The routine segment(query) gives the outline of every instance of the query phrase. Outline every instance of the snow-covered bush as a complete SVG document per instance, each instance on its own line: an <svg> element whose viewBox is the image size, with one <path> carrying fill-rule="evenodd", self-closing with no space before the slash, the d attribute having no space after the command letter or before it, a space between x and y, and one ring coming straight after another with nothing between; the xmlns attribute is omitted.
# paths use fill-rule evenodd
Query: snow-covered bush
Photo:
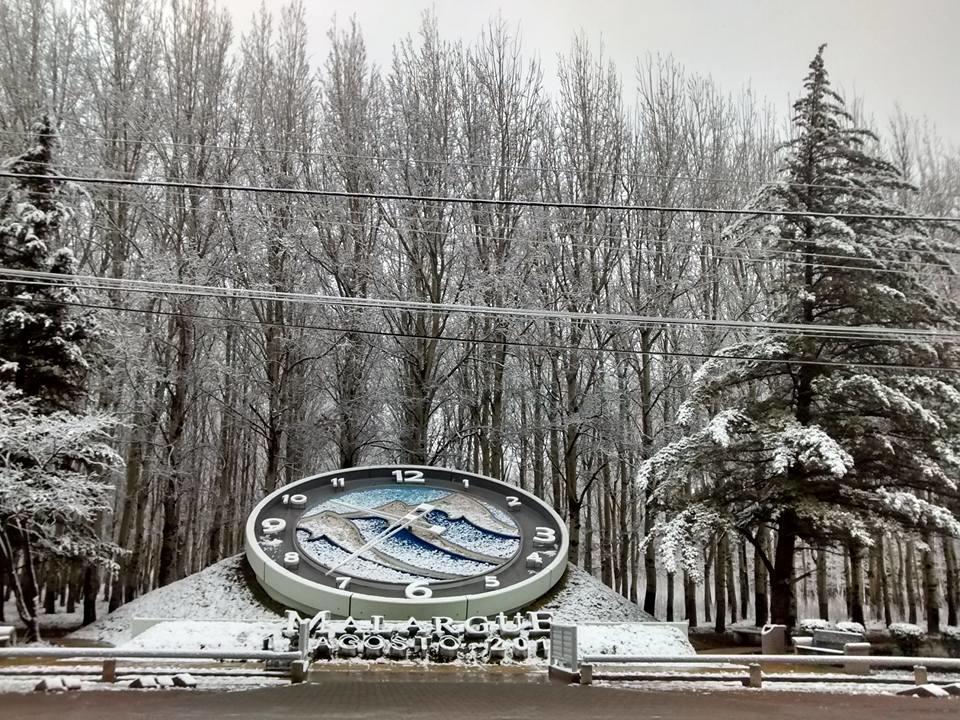
<svg viewBox="0 0 960 720"><path fill-rule="evenodd" d="M802 635L812 635L814 630L829 630L836 629L833 623L827 620L816 618L808 618L799 620L799 628Z"/></svg>
<svg viewBox="0 0 960 720"><path fill-rule="evenodd" d="M841 631L861 634L865 634L865 628L861 623L852 621L841 621L836 624L836 629Z"/></svg>
<svg viewBox="0 0 960 720"><path fill-rule="evenodd" d="M920 627L911 623L892 623L888 629L893 640L903 655L916 655L926 640L926 632Z"/></svg>
<svg viewBox="0 0 960 720"><path fill-rule="evenodd" d="M960 627L948 626L941 631L941 639L945 650L950 658L960 658Z"/></svg>

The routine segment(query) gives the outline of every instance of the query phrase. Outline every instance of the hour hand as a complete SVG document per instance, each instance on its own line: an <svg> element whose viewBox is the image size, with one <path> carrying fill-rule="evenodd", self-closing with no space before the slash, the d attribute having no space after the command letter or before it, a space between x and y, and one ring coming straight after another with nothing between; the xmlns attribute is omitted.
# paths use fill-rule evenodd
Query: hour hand
<svg viewBox="0 0 960 720"><path fill-rule="evenodd" d="M433 510L434 506L424 503L419 505L390 526L385 531L362 546L345 559L328 569L325 575L329 576L333 572L376 545L394 535Z"/></svg>

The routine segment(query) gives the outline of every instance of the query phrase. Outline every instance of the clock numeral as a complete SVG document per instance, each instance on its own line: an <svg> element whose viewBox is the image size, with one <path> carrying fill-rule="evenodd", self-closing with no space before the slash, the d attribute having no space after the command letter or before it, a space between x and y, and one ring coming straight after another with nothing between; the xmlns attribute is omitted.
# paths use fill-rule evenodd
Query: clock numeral
<svg viewBox="0 0 960 720"><path fill-rule="evenodd" d="M532 552L526 559L526 565L528 569L540 569L543 565L543 561L541 555L537 552Z"/></svg>
<svg viewBox="0 0 960 720"><path fill-rule="evenodd" d="M548 548L553 546L556 542L556 533L552 528L544 527L536 527L536 533L533 539L533 544L535 548Z"/></svg>
<svg viewBox="0 0 960 720"><path fill-rule="evenodd" d="M515 496L506 496L506 500L509 510L514 511L519 510L522 504L520 498Z"/></svg>
<svg viewBox="0 0 960 720"><path fill-rule="evenodd" d="M337 489L343 489L345 485L345 479L342 477L336 477L331 479L331 486Z"/></svg>
<svg viewBox="0 0 960 720"><path fill-rule="evenodd" d="M304 507L307 501L306 495L300 494L284 494L282 497L282 504L294 507Z"/></svg>
<svg viewBox="0 0 960 720"><path fill-rule="evenodd" d="M399 469L392 472L395 478L397 483L424 483L425 481L422 471L414 470L403 470Z"/></svg>
<svg viewBox="0 0 960 720"><path fill-rule="evenodd" d="M262 532L269 535L282 533L286 527L286 523L285 519L272 517L273 518L267 518L262 521L261 526Z"/></svg>
<svg viewBox="0 0 960 720"><path fill-rule="evenodd" d="M405 587L405 596L409 599L424 599L432 597L432 591L428 586L429 581L425 579L420 580L416 580Z"/></svg>
<svg viewBox="0 0 960 720"><path fill-rule="evenodd" d="M491 575L485 577L485 588L492 589L500 587L500 582L497 576Z"/></svg>
<svg viewBox="0 0 960 720"><path fill-rule="evenodd" d="M293 551L284 553L283 561L285 566L290 567L296 567L299 563L300 558L299 553Z"/></svg>
<svg viewBox="0 0 960 720"><path fill-rule="evenodd" d="M351 581L351 577L341 576L336 578L337 587L342 590L346 589L349 585Z"/></svg>

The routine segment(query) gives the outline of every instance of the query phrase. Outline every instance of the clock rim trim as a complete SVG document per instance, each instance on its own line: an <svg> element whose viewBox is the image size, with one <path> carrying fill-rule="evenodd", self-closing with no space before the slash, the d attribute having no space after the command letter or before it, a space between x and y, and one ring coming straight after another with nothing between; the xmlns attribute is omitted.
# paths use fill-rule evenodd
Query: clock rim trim
<svg viewBox="0 0 960 720"><path fill-rule="evenodd" d="M535 600L550 590L565 572L569 547L569 534L565 522L550 504L527 491L497 478L445 466L412 465L396 463L340 468L315 474L282 486L263 497L248 515L244 533L245 555L263 589L272 598L293 608L310 612L331 608L319 607L305 599L317 595L329 604L352 609L353 602L357 601L364 615L374 613L377 604L411 613L426 612L465 615L488 615L494 612L517 609ZM426 474L439 471L492 482L513 494L537 503L550 517L561 532L556 555L533 575L506 587L486 592L426 598L398 598L344 590L308 580L282 566L280 562L268 556L258 541L257 518L267 506L286 494L295 492L298 487L321 478L343 473L384 471L391 472L397 469L419 470ZM268 574L282 580L283 588L274 588ZM464 603L464 610L461 614L449 608ZM289 591L295 591L304 598L292 597ZM480 610L471 611L471 599ZM357 613L335 613L345 615Z"/></svg>

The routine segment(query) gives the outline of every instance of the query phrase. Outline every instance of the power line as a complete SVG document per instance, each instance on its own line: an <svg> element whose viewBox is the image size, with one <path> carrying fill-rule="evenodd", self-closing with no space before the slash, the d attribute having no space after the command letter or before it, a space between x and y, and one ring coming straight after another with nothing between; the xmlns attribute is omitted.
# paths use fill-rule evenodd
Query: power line
<svg viewBox="0 0 960 720"><path fill-rule="evenodd" d="M30 301L41 304L172 317L180 317L217 322L227 325L238 324L260 327L271 327L296 330L315 330L347 335L355 334L368 336L431 340L468 344L502 346L555 351L571 351L632 356L645 355L709 360L710 359L776 363L790 365L811 365L833 367L895 370L960 372L960 368L944 366L927 366L892 363L871 363L844 361L791 359L735 354L700 353L680 351L630 349L607 347L590 347L556 344L533 343L513 340L482 338L466 338L443 335L429 335L398 331L373 330L368 328L349 328L312 324L287 324L243 318L228 318L171 310L166 310L91 303L43 299ZM0 301L10 303L18 302L16 298L0 297Z"/></svg>
<svg viewBox="0 0 960 720"><path fill-rule="evenodd" d="M883 259L884 263L892 263L898 267L880 268L851 264L830 264L823 261L832 259L855 263L877 262L878 258L828 253L812 248L810 252L815 258L819 268L851 270L874 273L914 275L905 268L948 268L947 263L917 260ZM560 238L580 238L594 240L613 240L624 246L635 240L651 245L662 246L670 249L687 247L702 250L705 242L670 239L659 240L647 237L634 237L629 234L578 233L562 231L554 225L532 224L525 227L535 232L556 234ZM753 263L766 263L773 260L789 265L807 265L804 261L789 259L796 256L799 250L762 249L760 256L749 253L727 255L712 253L687 253L691 256L711 260L725 260ZM313 227L352 228L370 230L372 225L344 220L310 218L304 222ZM264 214L224 208L206 208L202 212L232 218L244 218L259 222L270 221ZM146 209L157 205L144 200L110 199L110 203ZM525 237L512 236L526 245L557 247L557 241ZM614 249L614 243L567 243L571 247L591 250ZM646 222L633 225L631 230L669 231L669 226ZM449 235L454 233L427 228L416 230L419 235ZM949 281L958 277L953 271L934 273L926 277L941 277ZM960 255L960 251L930 250L931 254L946 256ZM467 232L463 233L464 239L477 237L471 222ZM749 248L743 245L730 245L722 249L729 252ZM812 245L817 242L800 238L794 241L801 245ZM290 208L279 203L266 203L270 208ZM103 229L112 229L109 224L92 224ZM496 235L485 235L482 239L497 239ZM908 250L919 255L924 251Z"/></svg>
<svg viewBox="0 0 960 720"><path fill-rule="evenodd" d="M731 215L773 216L803 218L832 218L837 219L937 223L960 223L960 218L897 214L808 212L800 211L763 209L690 207L678 206L589 203L568 201L530 200L503 200L491 198L472 198L460 196L431 196L390 193L262 186L158 180L128 179L16 173L0 170L0 177L15 179L34 179L49 180L53 177L61 182L85 183L120 186L160 187L228 192L253 192L257 193L364 199L407 202L548 208L561 208L598 211L633 212L665 212Z"/></svg>
<svg viewBox="0 0 960 720"><path fill-rule="evenodd" d="M625 326L688 326L748 330L760 330L828 339L889 341L937 341L960 340L960 331L911 328L747 321L564 311L533 308L515 308L495 306L482 306L453 303L434 303L396 299L351 297L222 287L215 286L77 275L0 268L0 277L26 284L57 285L64 286L69 283L87 289L103 291L117 290L153 294L191 295L206 298L220 298L286 302L351 308L458 314L543 320L594 323L599 322Z"/></svg>

